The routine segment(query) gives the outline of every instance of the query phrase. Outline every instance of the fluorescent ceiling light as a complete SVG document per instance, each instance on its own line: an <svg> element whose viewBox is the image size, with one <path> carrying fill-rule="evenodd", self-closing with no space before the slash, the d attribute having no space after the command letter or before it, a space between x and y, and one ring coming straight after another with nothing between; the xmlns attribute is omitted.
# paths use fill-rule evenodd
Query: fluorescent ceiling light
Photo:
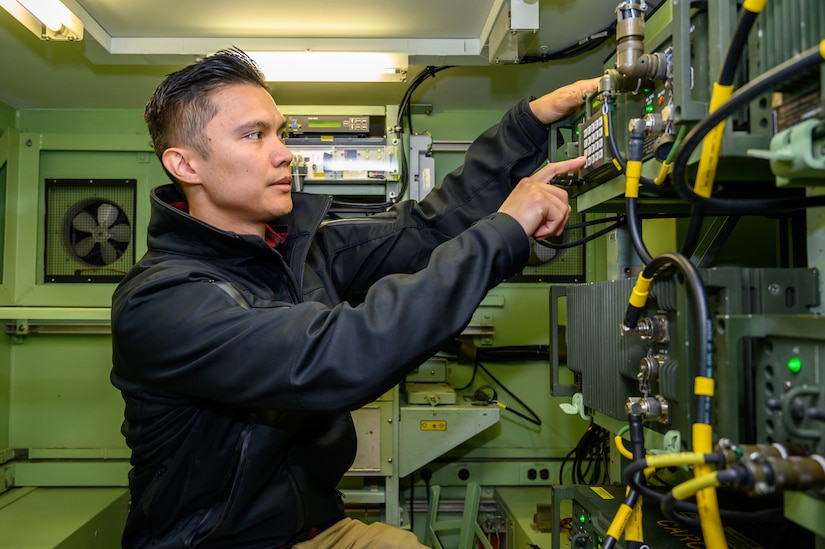
<svg viewBox="0 0 825 549"><path fill-rule="evenodd" d="M0 0L0 6L7 11L34 34L44 40L71 41L83 40L83 23L59 0Z"/></svg>
<svg viewBox="0 0 825 549"><path fill-rule="evenodd" d="M406 54L393 54L373 52L321 52L308 51L304 52L248 52L264 73L268 82L399 82L405 80L408 67L408 58Z"/></svg>

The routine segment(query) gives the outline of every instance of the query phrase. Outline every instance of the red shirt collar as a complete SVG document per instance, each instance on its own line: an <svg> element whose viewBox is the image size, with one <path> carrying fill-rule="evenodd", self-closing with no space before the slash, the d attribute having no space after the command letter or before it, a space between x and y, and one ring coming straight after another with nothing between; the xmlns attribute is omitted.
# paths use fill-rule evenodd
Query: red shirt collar
<svg viewBox="0 0 825 549"><path fill-rule="evenodd" d="M273 227L267 224L266 227L265 240L270 247L275 248L282 244L286 240L288 233L287 227L282 225L280 226Z"/></svg>
<svg viewBox="0 0 825 549"><path fill-rule="evenodd" d="M268 245L273 248L275 248L284 243L288 234L288 230L286 226L279 226L273 227L267 224L265 232L265 240ZM188 213L188 204L184 201L170 203L172 206L181 211Z"/></svg>

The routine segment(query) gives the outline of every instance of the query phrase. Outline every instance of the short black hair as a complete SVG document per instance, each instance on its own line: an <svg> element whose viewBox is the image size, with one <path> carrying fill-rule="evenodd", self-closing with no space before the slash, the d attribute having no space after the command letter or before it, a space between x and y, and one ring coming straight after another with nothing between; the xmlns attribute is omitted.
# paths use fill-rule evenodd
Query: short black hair
<svg viewBox="0 0 825 549"><path fill-rule="evenodd" d="M150 98L145 107L144 120L149 131L155 153L160 160L165 150L173 146L186 145L193 147L206 158L209 153L204 128L217 113L217 108L211 100L211 93L232 84L254 84L270 91L263 74L254 61L243 51L235 47L221 50L167 76Z"/></svg>

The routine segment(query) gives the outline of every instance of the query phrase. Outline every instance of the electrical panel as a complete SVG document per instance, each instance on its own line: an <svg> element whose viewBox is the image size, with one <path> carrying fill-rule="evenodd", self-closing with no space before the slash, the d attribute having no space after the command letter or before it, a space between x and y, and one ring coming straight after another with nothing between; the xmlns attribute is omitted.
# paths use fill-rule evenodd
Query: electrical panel
<svg viewBox="0 0 825 549"><path fill-rule="evenodd" d="M295 157L293 173L301 173L301 185L310 185L316 182L367 182L384 183L392 179L397 169L394 148L388 147L381 141L338 144L334 142L330 144L303 144L289 148Z"/></svg>
<svg viewBox="0 0 825 549"><path fill-rule="evenodd" d="M635 281L629 278L554 289L555 296L567 298L567 368L576 374L576 389L581 391L586 407L618 420L626 420L628 398L638 402L645 411L648 427L663 433L674 431L681 433L680 451L691 446L691 425L697 413L694 407L693 388L696 342L694 310L679 277L662 277L654 282L644 311L635 330L623 334L618 328ZM773 440L787 440L787 436L780 436L782 422L771 414L780 414L784 406L809 406L821 391L812 391L818 366L816 342L785 342L781 344L763 330L743 333L738 322L753 328L768 318L775 322L793 325L811 317L811 308L820 304L817 273L811 269L746 269L732 266L700 270L716 322L716 352L713 356L716 367L715 432L720 436L747 443L763 442L769 434ZM785 362L795 359L805 363L805 368L786 375L777 365L769 366L769 349L777 353L781 347ZM801 429L820 442L811 446L825 445L825 424L809 419ZM594 301L600 303L602 314L592 315Z"/></svg>
<svg viewBox="0 0 825 549"><path fill-rule="evenodd" d="M398 138L387 134L386 115L354 113L341 114L317 113L302 114L291 113L286 115L287 136L286 143L293 155L292 170L293 189L297 191L331 194L335 200L333 212L343 206L348 211L374 212L382 205L387 205L402 194L401 183L401 160Z"/></svg>
<svg viewBox="0 0 825 549"><path fill-rule="evenodd" d="M616 52L606 63L598 87L577 110L550 128L550 161L585 155L585 164L563 181L581 213L618 217L604 254L620 268L598 281L550 288L552 395L574 397L568 408L620 434L613 454L625 487L574 488L571 547L626 547L637 526L648 546L770 547L811 546L825 538L821 517L825 509L825 365L821 361L825 332L822 297L822 186L825 182L825 136L822 45L825 41L825 3L815 0L660 2L653 8L642 0L626 0L616 3ZM673 220L675 249L650 253L650 218ZM783 531L799 530L802 542L776 536L779 527L759 533L756 522L762 505L777 506ZM727 526L740 510L752 517L743 536ZM766 239L736 227L753 222L776 230ZM739 239L739 249L726 245Z"/></svg>
<svg viewBox="0 0 825 549"><path fill-rule="evenodd" d="M719 73L739 12L739 1L721 0L717 2L661 2L653 12L643 1L623 1L617 7L617 53L606 65L600 88L581 108L554 126L566 139L552 136L549 154L552 161L585 154L586 165L572 177L571 194L579 194L622 174L627 152L628 128L635 124L644 135L643 161L666 159L682 127L688 128L707 115L712 100L714 80ZM798 72L768 92L748 102L733 113L724 128L718 170L728 193L737 188L737 182L747 191L757 182L775 182L764 156L753 151L768 149L773 135L799 122L822 117L822 90L818 67ZM740 44L741 54L731 86L736 89L804 51L816 46L825 34L825 14L821 3L814 0L771 0L756 20L746 42ZM643 185L640 193L663 197L673 196L666 184L658 188Z"/></svg>
<svg viewBox="0 0 825 549"><path fill-rule="evenodd" d="M568 535L571 549L599 549L603 547L613 518L618 511L624 496L622 488L617 486L601 486L595 487L577 486L570 488L571 516ZM641 511L643 515L644 547L678 549L693 549L706 546L701 529L695 525L686 525L668 518L653 503L647 502ZM760 549L770 547L804 547L813 542L811 535L798 528L778 530L770 525L750 524L735 524L726 528L728 546L732 549ZM623 549L631 546L623 539L614 546Z"/></svg>

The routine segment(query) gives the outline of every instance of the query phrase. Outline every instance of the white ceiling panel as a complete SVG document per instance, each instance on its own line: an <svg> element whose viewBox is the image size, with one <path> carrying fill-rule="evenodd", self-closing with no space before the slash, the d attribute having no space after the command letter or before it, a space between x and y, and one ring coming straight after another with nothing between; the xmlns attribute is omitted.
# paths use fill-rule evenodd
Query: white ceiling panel
<svg viewBox="0 0 825 549"><path fill-rule="evenodd" d="M41 41L0 8L0 100L16 108L113 108L141 106L160 77L212 51L234 45L246 50L319 51L379 51L409 55L408 79L425 66L458 66L421 87L423 96L430 88L448 90L449 104L471 108L486 104L509 104L513 92L505 91L528 82L563 78L577 60L517 67L520 56L547 55L578 43L615 23L616 0L286 0L61 0L84 22L84 40L74 43ZM279 96L304 103L332 90L342 103L381 102L401 95L406 84L381 83L376 85L332 85L278 84ZM508 14L511 9L527 20L532 29L510 29ZM608 44L589 65L601 67ZM504 37L505 45L492 42L495 36ZM499 57L498 52L509 47L508 55ZM460 82L473 86L469 94Z"/></svg>
<svg viewBox="0 0 825 549"><path fill-rule="evenodd" d="M297 2L262 0L196 0L192 1L156 0L129 1L117 0L75 0L110 36L127 37L235 37L254 38L258 37L395 38L477 38L496 0L422 0L393 2L385 0L304 0Z"/></svg>

